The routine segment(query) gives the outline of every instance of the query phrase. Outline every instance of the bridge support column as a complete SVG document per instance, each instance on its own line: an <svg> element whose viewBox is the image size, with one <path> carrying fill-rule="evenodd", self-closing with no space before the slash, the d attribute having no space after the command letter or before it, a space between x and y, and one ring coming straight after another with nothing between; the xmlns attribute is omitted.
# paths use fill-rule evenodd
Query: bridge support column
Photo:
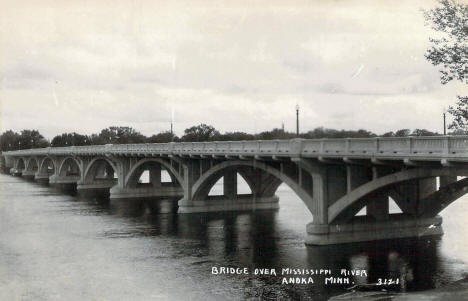
<svg viewBox="0 0 468 301"><path fill-rule="evenodd" d="M387 194L381 194L377 192L377 193L370 196L367 206L367 214L375 219L375 220L380 221L388 220L389 216L389 200ZM377 167L375 165L372 169L372 180L376 179L385 172Z"/></svg>
<svg viewBox="0 0 468 301"><path fill-rule="evenodd" d="M312 223L307 226L307 233L306 244L317 245L323 245L403 238L430 236L438 236L443 234L442 225L442 217L433 215L429 216L423 215L425 199L436 191L436 181L435 176L403 182L376 190L356 201L330 223L317 225ZM361 186L379 180L382 176L390 175L396 172L389 169L372 167L372 174L363 170L353 169L347 166L348 184L347 195L351 194ZM396 201L403 213L395 214L389 214L389 195ZM367 209L367 214L363 216L354 216L364 205ZM343 194L343 198L348 197Z"/></svg>
<svg viewBox="0 0 468 301"><path fill-rule="evenodd" d="M439 178L440 180L440 187L443 187L448 186L448 185L457 181L457 177L456 175L454 176L443 176Z"/></svg>

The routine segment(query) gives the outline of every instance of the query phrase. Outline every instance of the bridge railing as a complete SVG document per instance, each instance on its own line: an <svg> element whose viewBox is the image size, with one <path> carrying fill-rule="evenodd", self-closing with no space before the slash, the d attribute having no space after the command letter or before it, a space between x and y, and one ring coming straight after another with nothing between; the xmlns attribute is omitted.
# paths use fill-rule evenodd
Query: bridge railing
<svg viewBox="0 0 468 301"><path fill-rule="evenodd" d="M166 143L152 144L130 144L59 147L51 147L45 148L4 152L3 155L10 156L33 155L56 155L79 154L83 155L128 154L145 154L202 155L243 155L250 156L254 155L263 156L302 156L306 157L321 156L397 156L405 155L418 156L455 156L468 157L468 136L435 136L433 137L404 137L325 139L310 139L233 141L195 142Z"/></svg>

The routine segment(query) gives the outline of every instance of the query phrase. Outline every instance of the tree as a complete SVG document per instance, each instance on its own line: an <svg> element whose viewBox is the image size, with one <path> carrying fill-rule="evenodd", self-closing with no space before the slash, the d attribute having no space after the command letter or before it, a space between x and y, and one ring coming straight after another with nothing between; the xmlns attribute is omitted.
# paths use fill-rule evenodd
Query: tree
<svg viewBox="0 0 468 301"><path fill-rule="evenodd" d="M392 131L388 132L387 132L382 135L382 137L395 137L395 133Z"/></svg>
<svg viewBox="0 0 468 301"><path fill-rule="evenodd" d="M0 145L1 151L5 151L22 149L37 148L41 148L49 146L49 142L36 130L23 130L19 133L14 132L10 130L4 132L0 137Z"/></svg>
<svg viewBox="0 0 468 301"><path fill-rule="evenodd" d="M0 147L1 151L9 151L18 149L19 144L20 134L17 133L12 131L13 130L9 130L5 132L0 136Z"/></svg>
<svg viewBox="0 0 468 301"><path fill-rule="evenodd" d="M49 146L49 144L47 140L36 130L22 130L19 139L18 144L19 142L19 149L41 148Z"/></svg>
<svg viewBox="0 0 468 301"><path fill-rule="evenodd" d="M53 147L72 146L90 145L91 143L90 139L86 135L82 135L74 132L72 133L65 133L56 136L52 139L51 144Z"/></svg>
<svg viewBox="0 0 468 301"><path fill-rule="evenodd" d="M411 132L410 129L401 129L395 132L395 137L404 137L409 136Z"/></svg>
<svg viewBox="0 0 468 301"><path fill-rule="evenodd" d="M445 84L455 79L468 84L468 20L468 5L459 3L453 0L438 0L441 6L424 12L425 20L431 24L432 29L436 30L440 34L438 38L430 38L431 48L427 50L425 56L433 65L443 67L440 71L441 75L441 82Z"/></svg>
<svg viewBox="0 0 468 301"><path fill-rule="evenodd" d="M416 129L412 132L411 136L435 136L440 135L436 132L433 132L426 129Z"/></svg>
<svg viewBox="0 0 468 301"><path fill-rule="evenodd" d="M274 130L262 132L256 135L256 139L263 140L283 139L290 139L296 137L296 134L286 132L282 129L276 128L272 129Z"/></svg>
<svg viewBox="0 0 468 301"><path fill-rule="evenodd" d="M179 138L175 135L169 131L165 131L152 136L148 138L147 137L147 142L150 143L162 143L175 142L179 140Z"/></svg>
<svg viewBox="0 0 468 301"><path fill-rule="evenodd" d="M430 38L431 46L426 52L425 58L435 66L439 66L441 83L445 84L453 80L461 81L461 82L468 85L468 5L459 3L453 0L439 0L440 6L424 12L425 19L438 34L437 38ZM449 112L454 118L454 122L448 126L452 129L462 129L467 131L468 116L467 112L468 104L468 97L458 96L456 107L450 107Z"/></svg>
<svg viewBox="0 0 468 301"><path fill-rule="evenodd" d="M448 110L449 113L454 117L453 121L449 126L450 129L458 130L464 132L465 134L468 133L468 97L457 96L457 102L456 107L454 107L450 106Z"/></svg>
<svg viewBox="0 0 468 301"><path fill-rule="evenodd" d="M251 140L255 139L254 135L242 132L227 132L225 133L220 135L215 138L221 141L234 141Z"/></svg>
<svg viewBox="0 0 468 301"><path fill-rule="evenodd" d="M181 138L182 141L192 142L197 141L213 141L215 136L216 137L220 135L220 133L212 126L204 124L201 124L197 126L193 126L184 130L184 134Z"/></svg>
<svg viewBox="0 0 468 301"><path fill-rule="evenodd" d="M99 135L100 141L104 144L120 144L141 143L145 143L146 137L134 129L130 127L122 126L116 127L118 126L112 126L102 130Z"/></svg>

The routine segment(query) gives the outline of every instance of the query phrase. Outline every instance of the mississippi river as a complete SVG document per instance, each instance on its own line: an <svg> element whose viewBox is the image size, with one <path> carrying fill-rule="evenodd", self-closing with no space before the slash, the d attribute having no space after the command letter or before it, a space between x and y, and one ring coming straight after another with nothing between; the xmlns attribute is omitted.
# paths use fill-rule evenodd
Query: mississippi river
<svg viewBox="0 0 468 301"><path fill-rule="evenodd" d="M443 286L463 278L468 269L468 200L466 196L452 204L442 213L445 235L439 239L404 240L324 247L306 247L303 242L305 226L312 218L306 207L287 186L282 185L278 192L281 208L277 211L194 214L157 213L159 202L86 200L16 177L0 174L0 300L231 300L323 300L346 292L346 286L382 282L385 288L393 290L422 291ZM349 279L350 285L327 281L331 278ZM213 273L213 268L224 267L235 273ZM302 284L301 277L311 278L314 283ZM284 274L285 268L293 272Z"/></svg>

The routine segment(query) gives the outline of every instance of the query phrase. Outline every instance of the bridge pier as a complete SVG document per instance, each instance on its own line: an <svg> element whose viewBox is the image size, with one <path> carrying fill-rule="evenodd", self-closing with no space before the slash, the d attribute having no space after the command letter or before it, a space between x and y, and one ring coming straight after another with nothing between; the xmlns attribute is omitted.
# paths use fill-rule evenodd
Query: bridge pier
<svg viewBox="0 0 468 301"><path fill-rule="evenodd" d="M187 202L184 198L178 202L179 206L178 213L191 213L212 212L235 211L243 211L268 210L279 209L279 199L277 196L265 197L260 197L258 198L251 194L245 195L237 195L233 198L229 198L225 196L210 196L203 200Z"/></svg>
<svg viewBox="0 0 468 301"><path fill-rule="evenodd" d="M34 176L34 180L39 183L43 184L47 184L49 183L49 179L50 175L45 173L37 172L36 172Z"/></svg>
<svg viewBox="0 0 468 301"><path fill-rule="evenodd" d="M77 187L77 183L80 179L80 176L73 176L61 177L57 175L53 174L55 175L50 176L49 181L49 185L64 191L68 191L75 192Z"/></svg>
<svg viewBox="0 0 468 301"><path fill-rule="evenodd" d="M443 235L442 225L442 217L439 216L427 218L408 218L407 216L389 215L387 220L377 221L363 217L357 217L351 221L345 224L317 225L311 223L307 225L307 234L304 242L309 245L327 245L370 241L391 239L408 238L412 237L417 238L425 236L436 236Z"/></svg>
<svg viewBox="0 0 468 301"><path fill-rule="evenodd" d="M180 187L171 185L155 187L148 185L149 186L137 187L121 187L115 186L110 189L110 199L124 199L147 198L166 198L173 199L171 198L179 199L184 196L183 189Z"/></svg>
<svg viewBox="0 0 468 301"><path fill-rule="evenodd" d="M25 170L23 171L21 176L26 179L31 180L33 180L35 177L36 171L29 170Z"/></svg>
<svg viewBox="0 0 468 301"><path fill-rule="evenodd" d="M85 197L97 197L108 198L110 194L110 189L117 184L117 180L113 179L101 179L93 181L92 183L83 183L83 181L77 181L77 191L80 196Z"/></svg>

